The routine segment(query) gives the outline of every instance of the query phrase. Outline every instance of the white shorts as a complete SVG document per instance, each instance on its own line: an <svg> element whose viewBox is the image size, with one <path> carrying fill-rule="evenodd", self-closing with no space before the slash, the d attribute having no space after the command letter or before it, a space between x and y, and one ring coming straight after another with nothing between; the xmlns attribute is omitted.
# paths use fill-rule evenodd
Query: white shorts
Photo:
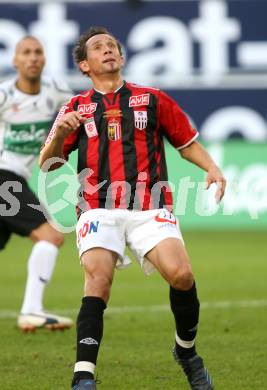
<svg viewBox="0 0 267 390"><path fill-rule="evenodd" d="M126 244L136 257L142 268L145 274L149 274L155 270L154 266L146 259L145 255L161 241L167 238L176 238L183 241L182 235L180 231L178 220L166 209L159 209L144 211L139 211L120 209L114 209L110 210L104 209L92 209L82 214L78 221L76 229L77 243L80 259L84 252L92 248L99 247L118 253L117 268L125 268L131 263L130 259L125 255Z"/></svg>

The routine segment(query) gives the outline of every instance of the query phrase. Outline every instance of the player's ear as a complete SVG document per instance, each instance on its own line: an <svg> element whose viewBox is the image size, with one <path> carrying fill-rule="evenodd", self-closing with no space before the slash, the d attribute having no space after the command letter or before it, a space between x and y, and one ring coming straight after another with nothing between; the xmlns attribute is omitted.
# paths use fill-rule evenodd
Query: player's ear
<svg viewBox="0 0 267 390"><path fill-rule="evenodd" d="M88 62L85 60L84 60L80 62L79 65L80 69L83 73L87 73L87 75L90 71L90 68Z"/></svg>

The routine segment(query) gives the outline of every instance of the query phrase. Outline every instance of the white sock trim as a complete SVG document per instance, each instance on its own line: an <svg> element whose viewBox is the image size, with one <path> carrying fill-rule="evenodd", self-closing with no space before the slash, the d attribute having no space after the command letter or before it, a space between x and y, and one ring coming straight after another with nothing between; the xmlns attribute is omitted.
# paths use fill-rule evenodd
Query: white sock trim
<svg viewBox="0 0 267 390"><path fill-rule="evenodd" d="M193 347L195 343L195 339L191 340L192 341L187 341L180 339L178 335L177 334L176 332L175 337L177 344L184 348L191 348Z"/></svg>
<svg viewBox="0 0 267 390"><path fill-rule="evenodd" d="M74 372L83 371L87 371L93 374L94 374L95 367L96 367L93 363L85 361L80 361L76 363L74 367Z"/></svg>

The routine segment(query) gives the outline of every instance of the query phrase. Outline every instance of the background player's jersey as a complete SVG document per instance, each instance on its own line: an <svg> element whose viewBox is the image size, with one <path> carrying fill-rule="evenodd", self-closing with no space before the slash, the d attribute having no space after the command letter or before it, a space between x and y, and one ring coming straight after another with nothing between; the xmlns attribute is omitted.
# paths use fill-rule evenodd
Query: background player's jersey
<svg viewBox="0 0 267 390"><path fill-rule="evenodd" d="M69 103L61 108L54 125L46 141L48 144L53 137L57 121L65 113L76 110L87 119L85 123L67 137L64 143L64 154L66 159L72 150L78 149L78 166L79 180L81 185L78 208L78 214L91 208L122 208L144 210L166 207L172 208L172 195L167 182L168 178L163 139L165 135L175 148L179 149L188 145L197 137L198 133L190 124L185 114L173 99L157 89L142 87L125 82L122 87L113 93L103 94L93 89L83 94L73 97Z"/></svg>
<svg viewBox="0 0 267 390"><path fill-rule="evenodd" d="M71 91L64 85L58 86L56 82L49 78L42 78L40 93L32 95L23 93L15 87L16 79L6 81L0 84L0 168L11 171L27 179L31 176L33 166L40 151L40 147L43 143L51 126L54 116L58 109L62 104L70 99Z"/></svg>

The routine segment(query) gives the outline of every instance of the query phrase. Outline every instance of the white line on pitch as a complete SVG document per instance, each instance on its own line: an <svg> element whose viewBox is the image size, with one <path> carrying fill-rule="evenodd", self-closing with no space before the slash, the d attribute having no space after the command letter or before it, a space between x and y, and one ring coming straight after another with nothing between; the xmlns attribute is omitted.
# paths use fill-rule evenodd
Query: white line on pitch
<svg viewBox="0 0 267 390"><path fill-rule="evenodd" d="M243 300L241 301L227 301L205 302L201 302L201 310L212 309L217 309L240 308L256 308L267 307L267 300ZM111 307L107 309L107 313L126 313L149 312L162 312L170 310L169 305L150 305L145 306L131 306ZM0 319L16 318L19 312L8 310L0 310ZM75 309L61 310L53 310L53 312L63 315L77 315L79 308Z"/></svg>

